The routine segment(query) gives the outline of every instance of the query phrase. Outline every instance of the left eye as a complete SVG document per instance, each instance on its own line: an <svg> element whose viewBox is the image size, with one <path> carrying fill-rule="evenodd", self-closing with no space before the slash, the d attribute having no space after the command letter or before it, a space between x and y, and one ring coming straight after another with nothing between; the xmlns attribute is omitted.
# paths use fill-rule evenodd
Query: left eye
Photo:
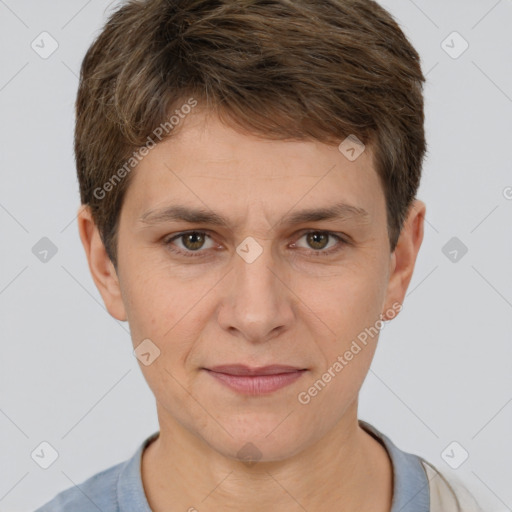
<svg viewBox="0 0 512 512"><path fill-rule="evenodd" d="M314 252L329 252L331 250L323 251L328 245L329 238L338 240L338 242L343 241L340 237L329 232L317 231L314 231L303 234L299 239L306 237L306 242L313 251ZM329 249L333 247L332 244ZM336 246L336 243L333 245Z"/></svg>

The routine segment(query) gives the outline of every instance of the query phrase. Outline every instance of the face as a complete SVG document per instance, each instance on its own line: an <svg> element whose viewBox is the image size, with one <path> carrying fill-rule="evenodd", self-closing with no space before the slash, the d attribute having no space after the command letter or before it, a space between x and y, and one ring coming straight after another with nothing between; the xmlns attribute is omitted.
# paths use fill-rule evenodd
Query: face
<svg viewBox="0 0 512 512"><path fill-rule="evenodd" d="M382 312L389 318L397 314L421 240L421 233L402 241L393 255L389 251L385 198L368 148L352 162L334 146L308 141L270 141L232 129L213 117L191 113L177 134L154 147L134 171L120 215L117 274L108 286L98 285L111 314L129 323L135 349L144 340L145 363L140 368L156 398L161 429L180 429L207 443L213 450L230 457L244 457L244 450L256 450L263 461L285 459L311 446L346 420L355 403L375 351Z"/></svg>

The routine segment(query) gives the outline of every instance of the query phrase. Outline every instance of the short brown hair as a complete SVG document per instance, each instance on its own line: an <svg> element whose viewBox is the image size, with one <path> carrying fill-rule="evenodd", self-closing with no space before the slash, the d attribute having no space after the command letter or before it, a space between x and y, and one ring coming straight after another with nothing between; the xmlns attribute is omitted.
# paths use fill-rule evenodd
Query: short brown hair
<svg viewBox="0 0 512 512"><path fill-rule="evenodd" d="M190 98L231 125L270 139L314 139L327 143L338 143L348 135L354 135L373 150L374 164L385 194L390 248L394 250L405 218L419 187L423 157L426 151L423 103L423 77L419 56L391 15L373 0L128 0L111 15L102 31L87 52L82 64L76 108L75 153L82 205L89 205L110 259L117 265L116 235L123 198L132 174L122 173L123 178L113 183L112 177L148 139L157 126L168 121L170 113Z"/></svg>

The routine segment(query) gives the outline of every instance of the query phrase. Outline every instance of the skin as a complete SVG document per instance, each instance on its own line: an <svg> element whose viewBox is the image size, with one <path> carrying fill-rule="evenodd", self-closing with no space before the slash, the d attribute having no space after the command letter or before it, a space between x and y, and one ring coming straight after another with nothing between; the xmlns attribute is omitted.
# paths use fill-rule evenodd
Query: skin
<svg viewBox="0 0 512 512"><path fill-rule="evenodd" d="M109 260L88 208L79 210L79 229L92 276L112 317L129 323L134 347L149 337L161 353L149 366L139 365L156 399L161 434L142 454L142 479L149 504L155 512L172 510L225 511L318 511L322 510L390 512L393 484L391 463L383 446L357 424L358 395L375 353L378 334L305 406L298 401L298 394L309 389L349 348L358 335L403 302L423 236L425 204L417 199L409 212L396 248L391 254L386 226L386 199L374 168L370 146L352 163L335 146L313 141L272 141L231 128L212 115L196 110L185 118L174 136L158 144L137 166L120 213L117 271ZM307 369L297 381L268 395L246 396L225 387L201 368L237 363L255 366L286 364ZM149 224L139 221L144 212L175 204L203 208L228 218L230 227L180 221ZM348 217L289 225L277 224L285 215L304 209L325 207L341 202L367 210L367 218ZM262 247L262 254L250 264L235 251L246 237L251 237ZM245 464L236 454L250 441L261 455L257 463ZM170 246L164 243L173 236L193 229L210 235L196 241L177 237ZM313 240L306 233L327 231L344 236L348 244L331 237ZM170 247L187 252L202 251L203 257L188 257L172 253ZM318 255L334 247L340 250L329 255Z"/></svg>

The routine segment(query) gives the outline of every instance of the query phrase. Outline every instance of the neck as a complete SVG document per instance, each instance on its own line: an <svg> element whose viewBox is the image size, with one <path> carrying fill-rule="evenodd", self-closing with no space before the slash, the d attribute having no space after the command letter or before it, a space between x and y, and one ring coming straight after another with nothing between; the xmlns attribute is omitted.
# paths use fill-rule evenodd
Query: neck
<svg viewBox="0 0 512 512"><path fill-rule="evenodd" d="M357 401L334 429L316 443L286 459L274 461L261 461L251 465L224 456L179 424L171 420L164 421L159 410L160 434L156 440L147 447L142 456L142 481L152 512L168 512L170 505L176 510L205 512L222 510L227 512L243 510L247 512L266 511L290 512L305 509L309 512L322 511L327 507L340 512L353 512L370 509L374 512L389 512L391 508L393 479L391 462L384 447L360 427L357 420Z"/></svg>

